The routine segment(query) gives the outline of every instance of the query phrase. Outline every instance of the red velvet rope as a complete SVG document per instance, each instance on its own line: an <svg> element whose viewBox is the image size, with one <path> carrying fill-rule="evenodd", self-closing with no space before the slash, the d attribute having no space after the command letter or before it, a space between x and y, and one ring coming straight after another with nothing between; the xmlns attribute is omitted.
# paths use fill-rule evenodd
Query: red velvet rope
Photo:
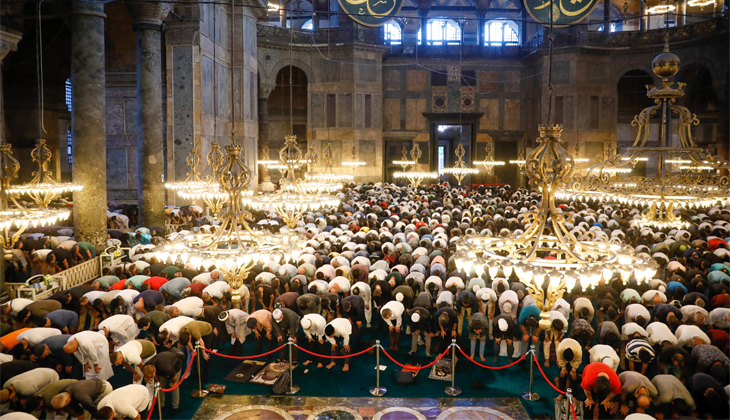
<svg viewBox="0 0 730 420"><path fill-rule="evenodd" d="M280 350L281 349L287 345L288 344L284 344L272 350L262 354L249 356L232 356L223 354L216 352L210 351L209 349L205 348L204 349L206 352L226 358L235 359L249 359L261 357L268 355Z"/></svg>
<svg viewBox="0 0 730 420"><path fill-rule="evenodd" d="M187 375L198 352L194 352L196 353L193 353L189 364L185 372L182 376L177 384L171 388L167 389L161 388L160 390L164 392L167 392L172 391L179 387Z"/></svg>
<svg viewBox="0 0 730 420"><path fill-rule="evenodd" d="M577 420L577 417L575 412L573 402L572 404L572 399L569 401L571 410L574 420Z"/></svg>
<svg viewBox="0 0 730 420"><path fill-rule="evenodd" d="M469 360L475 364L481 367L488 369L499 370L503 369L508 368L519 363L520 362L526 357L529 352L524 354L522 357L515 361L507 365L498 367L485 365L478 362L466 355L466 354L459 346L459 351Z"/></svg>
<svg viewBox="0 0 730 420"><path fill-rule="evenodd" d="M147 420L150 420L152 412L155 406L155 402L156 402L157 397L156 395L153 399L152 403L150 406L148 413Z"/></svg>
<svg viewBox="0 0 730 420"><path fill-rule="evenodd" d="M448 348L432 362L427 365L420 367L410 366L406 366L398 362L389 355L384 349L382 350L385 355L392 361L398 365L404 368L406 368L410 370L418 370L425 369L430 367L436 363L447 354L450 350Z"/></svg>
<svg viewBox="0 0 730 420"><path fill-rule="evenodd" d="M551 381L549 380L544 372L541 367L536 356L533 356L535 364L536 364L546 382L556 391L561 394L565 396L566 392L562 391L553 385Z"/></svg>
<svg viewBox="0 0 730 420"><path fill-rule="evenodd" d="M367 352L375 347L376 346L372 346L364 350L357 353L345 355L343 356L331 356L321 355L310 351L296 344L294 344L295 346L304 352L314 356L326 358L331 359L340 359L353 357L358 356Z"/></svg>

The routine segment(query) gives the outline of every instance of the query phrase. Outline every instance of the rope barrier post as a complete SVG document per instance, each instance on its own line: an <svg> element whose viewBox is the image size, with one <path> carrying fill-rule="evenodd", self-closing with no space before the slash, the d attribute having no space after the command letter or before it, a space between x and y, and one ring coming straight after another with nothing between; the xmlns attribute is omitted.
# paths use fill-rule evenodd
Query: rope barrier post
<svg viewBox="0 0 730 420"><path fill-rule="evenodd" d="M383 396L388 390L384 387L380 387L380 354L379 356L381 346L380 344L380 340L376 340L375 349L376 347L376 386L369 389L370 393L374 396Z"/></svg>
<svg viewBox="0 0 730 420"><path fill-rule="evenodd" d="M288 338L289 354L289 388L286 392L286 394L291 395L295 394L300 391L300 387L293 385L293 360L292 356L293 348L294 344L291 337Z"/></svg>
<svg viewBox="0 0 730 420"><path fill-rule="evenodd" d="M570 420L572 416L571 413L572 412L571 407L573 403L572 389L567 387L566 391L567 401L566 411L566 415L565 420Z"/></svg>
<svg viewBox="0 0 730 420"><path fill-rule="evenodd" d="M195 347L197 352L196 356L197 358L198 382L198 389L193 391L191 394L192 397L197 398L203 398L208 395L208 390L203 390L202 387L200 360L202 356L202 352L201 347L197 342Z"/></svg>
<svg viewBox="0 0 730 420"><path fill-rule="evenodd" d="M534 343L531 343L529 352L531 353L530 362L530 371L529 390L521 394L522 398L529 401L536 401L540 399L540 395L532 392L533 380L533 376L534 364L538 362L536 362L536 352Z"/></svg>
<svg viewBox="0 0 730 420"><path fill-rule="evenodd" d="M155 395L157 399L158 407L159 420L162 420L162 410L160 394L161 386L160 382L156 382L154 386ZM149 408L152 409L152 408L153 407Z"/></svg>
<svg viewBox="0 0 730 420"><path fill-rule="evenodd" d="M452 338L452 343L450 346L452 350L451 359L451 386L445 388L444 392L451 396L457 396L461 394L462 390L455 386L455 374L456 352L456 340Z"/></svg>

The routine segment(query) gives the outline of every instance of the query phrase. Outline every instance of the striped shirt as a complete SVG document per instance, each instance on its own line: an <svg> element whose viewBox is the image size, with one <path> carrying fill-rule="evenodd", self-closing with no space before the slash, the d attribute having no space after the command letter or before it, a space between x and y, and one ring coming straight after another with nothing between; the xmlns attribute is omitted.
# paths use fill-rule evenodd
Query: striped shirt
<svg viewBox="0 0 730 420"><path fill-rule="evenodd" d="M629 342L626 346L626 355L627 359L641 362L641 359L639 358L639 354L641 350L646 350L651 356L651 360L653 360L655 356L655 352L651 345L647 341L643 339L634 339Z"/></svg>

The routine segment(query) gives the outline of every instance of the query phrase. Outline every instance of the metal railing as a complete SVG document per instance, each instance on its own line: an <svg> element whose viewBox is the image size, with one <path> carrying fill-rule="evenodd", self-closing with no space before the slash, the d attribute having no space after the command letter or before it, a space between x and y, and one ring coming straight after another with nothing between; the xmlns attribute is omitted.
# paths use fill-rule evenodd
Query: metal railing
<svg viewBox="0 0 730 420"><path fill-rule="evenodd" d="M31 286L23 286L16 288L17 297L27 298L35 301L42 299L52 294L59 289L63 290L89 282L101 276L103 269L112 266L121 262L121 258L116 259L110 254L102 254L88 261L79 264L66 270L64 270L51 276L53 286L42 289L35 288Z"/></svg>
<svg viewBox="0 0 730 420"><path fill-rule="evenodd" d="M418 57L464 57L475 56L491 58L517 58L547 47L547 41L544 35L537 35L522 45L476 45L472 44L452 45L391 45L385 40L383 32L378 28L325 28L314 31L296 29L292 31L286 28L262 24L257 24L258 42L263 43L278 43L287 44L291 42L302 45L360 43L378 45L388 48L390 56ZM666 29L655 29L643 31L624 31L605 34L601 32L592 31L556 33L554 47L585 46L612 48L633 47L643 45L662 45L667 35L670 43L701 40L702 38L728 32L728 17L719 17Z"/></svg>

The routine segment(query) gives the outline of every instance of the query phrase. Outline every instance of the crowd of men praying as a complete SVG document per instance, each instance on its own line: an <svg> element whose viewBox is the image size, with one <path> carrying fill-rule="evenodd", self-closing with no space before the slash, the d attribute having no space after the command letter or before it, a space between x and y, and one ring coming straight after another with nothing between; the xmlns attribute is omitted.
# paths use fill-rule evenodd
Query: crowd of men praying
<svg viewBox="0 0 730 420"><path fill-rule="evenodd" d="M468 235L514 238L524 233L524 214L540 204L540 194L507 186L462 188L439 185L410 188L379 184L352 185L340 192L341 206L329 212L305 213L294 230L306 238L306 250L297 261L278 261L255 265L240 290L232 290L223 271L156 260L154 248L182 233L166 234L161 226L124 231L136 218L136 207L110 204L108 245L130 248L124 263L107 268L94 282L58 291L39 302L17 297L3 305L0 344L0 405L6 419L78 417L88 413L95 419L138 418L149 410L155 381L167 388L179 383L197 346L230 355L259 355L291 340L316 354L346 356L367 347L363 335L380 338L389 353L405 364L414 355L436 357L448 349L453 340L475 361L501 367L520 357L535 344L540 362L559 390L570 388L585 407L586 418L615 419L639 412L654 418L729 418L730 272L730 206L681 212L690 225L685 229L655 229L635 224L642 210L615 204L566 202L559 206L575 238L626 244L660 264L655 277L639 284L633 278L624 284L617 272L612 280L584 290L579 282L549 309L549 330L539 329L540 311L524 283L500 270L495 277L457 270L454 258L457 242ZM72 228L29 229L16 244L8 273L23 279L37 273L57 273L96 256L93 245L74 241ZM179 230L212 232L217 223L198 206L167 209L168 222ZM350 370L351 358L329 359L294 351L294 359L315 369ZM275 233L289 229L275 214L256 214L255 227ZM166 418L179 414L179 389L159 394ZM107 380L123 368L131 372L133 383L114 389ZM202 352L200 378L204 384L210 380L210 353ZM285 348L269 357L285 360ZM229 372L214 372L218 382ZM198 369L191 369L188 375L194 379ZM457 363L472 363L458 356Z"/></svg>

